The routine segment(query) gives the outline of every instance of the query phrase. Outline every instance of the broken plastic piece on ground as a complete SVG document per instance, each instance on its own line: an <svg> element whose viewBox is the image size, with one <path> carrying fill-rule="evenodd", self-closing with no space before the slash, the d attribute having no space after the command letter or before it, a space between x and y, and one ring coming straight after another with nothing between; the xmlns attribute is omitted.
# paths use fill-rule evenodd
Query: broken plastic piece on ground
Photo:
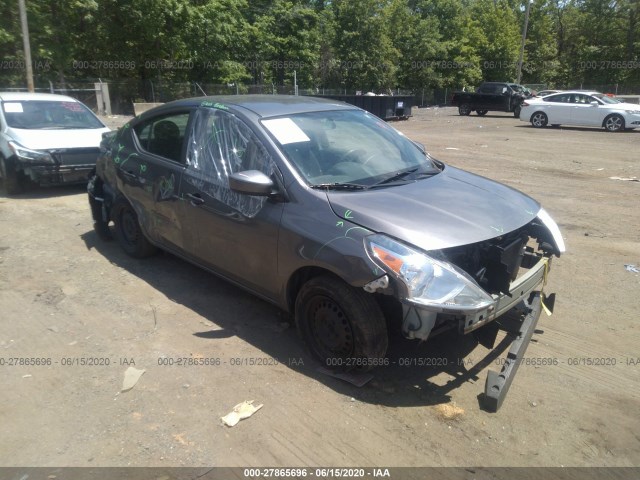
<svg viewBox="0 0 640 480"><path fill-rule="evenodd" d="M631 264L625 264L624 266L627 271L635 273L640 273L640 269L635 265Z"/></svg>
<svg viewBox="0 0 640 480"><path fill-rule="evenodd" d="M121 392L125 392L132 389L136 384L140 378L145 372L145 369L139 370L133 367L129 367L125 372L124 377L123 384Z"/></svg>
<svg viewBox="0 0 640 480"><path fill-rule="evenodd" d="M232 427L236 425L239 421L250 417L257 411L263 407L263 404L256 406L253 405L254 399L249 401L245 401L239 404L234 407L232 412L221 418L221 419L227 426Z"/></svg>
<svg viewBox="0 0 640 480"><path fill-rule="evenodd" d="M613 177L608 177L613 180L627 181L636 182L640 182L640 179L636 178L638 177L625 177L611 176Z"/></svg>
<svg viewBox="0 0 640 480"><path fill-rule="evenodd" d="M323 367L318 367L317 371L326 375L348 382L357 387L361 387L365 385L375 377L369 373L340 372L336 372Z"/></svg>

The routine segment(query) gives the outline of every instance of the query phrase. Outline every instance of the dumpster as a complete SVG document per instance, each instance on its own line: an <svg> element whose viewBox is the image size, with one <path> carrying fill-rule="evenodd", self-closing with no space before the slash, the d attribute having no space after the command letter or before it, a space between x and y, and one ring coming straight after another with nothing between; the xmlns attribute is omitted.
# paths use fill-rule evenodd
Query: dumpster
<svg viewBox="0 0 640 480"><path fill-rule="evenodd" d="M384 120L402 120L407 119L411 116L411 112L414 96L378 96L356 95L316 95L319 97L342 101L353 105L363 109L375 115Z"/></svg>

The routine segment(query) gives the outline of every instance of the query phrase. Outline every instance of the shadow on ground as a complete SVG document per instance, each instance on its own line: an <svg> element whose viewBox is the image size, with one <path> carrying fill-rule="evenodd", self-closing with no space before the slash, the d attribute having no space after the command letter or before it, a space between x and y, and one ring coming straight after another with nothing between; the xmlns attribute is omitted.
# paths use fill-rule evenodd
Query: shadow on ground
<svg viewBox="0 0 640 480"><path fill-rule="evenodd" d="M149 259L139 260L128 257L115 241L107 242L101 240L91 231L81 235L88 249L95 249L112 263L128 271L173 300L216 324L220 329L210 330L205 327L192 333L198 340L211 343L211 350L216 350L215 342L220 339L236 336L296 371L323 383L337 392L364 402L394 407L435 405L451 402L450 392L467 382L477 383L478 401L481 406L485 374L480 372L492 364L494 370L500 370L494 363L510 346L506 336L483 360L471 362L464 359L478 347L478 340L472 335L462 336L446 333L424 343L404 339L399 332L391 333L388 354L389 365L375 368L372 372L374 379L361 388L319 372L320 364L310 356L290 322L288 314L236 286L168 253L162 253ZM432 380L443 372L449 380L441 386Z"/></svg>

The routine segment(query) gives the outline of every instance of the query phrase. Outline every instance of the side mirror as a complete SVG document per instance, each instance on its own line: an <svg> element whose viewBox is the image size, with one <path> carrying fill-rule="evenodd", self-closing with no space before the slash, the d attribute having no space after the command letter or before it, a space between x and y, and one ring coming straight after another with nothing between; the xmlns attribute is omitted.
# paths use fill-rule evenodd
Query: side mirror
<svg viewBox="0 0 640 480"><path fill-rule="evenodd" d="M595 107L599 106L599 103L596 101L591 101L590 104L591 106L595 106Z"/></svg>
<svg viewBox="0 0 640 480"><path fill-rule="evenodd" d="M257 196L268 196L272 194L274 190L274 183L268 176L261 172L256 170L249 170L245 171L234 173L229 176L229 187L234 191L243 194Z"/></svg>

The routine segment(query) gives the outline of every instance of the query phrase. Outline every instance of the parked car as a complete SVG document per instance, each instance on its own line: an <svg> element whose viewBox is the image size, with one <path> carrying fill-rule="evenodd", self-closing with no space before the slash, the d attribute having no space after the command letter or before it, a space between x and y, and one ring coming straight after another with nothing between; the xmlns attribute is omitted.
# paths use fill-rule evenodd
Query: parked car
<svg viewBox="0 0 640 480"><path fill-rule="evenodd" d="M542 97L556 93L558 93L563 92L560 90L543 90L538 92L534 95L537 97Z"/></svg>
<svg viewBox="0 0 640 480"><path fill-rule="evenodd" d="M556 224L535 200L513 189L435 160L419 146L377 117L349 104L312 97L268 96L230 96L180 100L147 111L116 132L104 134L99 161L87 188L97 234L107 239L112 231L125 252L134 257L147 257L161 247L241 286L293 315L298 329L314 356L329 368L366 370L387 363L388 327L401 329L406 337L424 340L451 328L465 335L488 324L519 305L527 314L514 354L523 354L541 310L541 296L536 292L547 273L551 257L564 251L563 239ZM513 366L509 360L509 372L489 383L489 397L496 399L506 391Z"/></svg>
<svg viewBox="0 0 640 480"><path fill-rule="evenodd" d="M607 95L594 91L566 91L560 93L538 98L526 100L523 104L520 116L520 120L531 123L533 127L540 128L550 125L555 126L564 125L591 126L604 128L608 131L615 132L640 127L640 105L621 102Z"/></svg>
<svg viewBox="0 0 640 480"><path fill-rule="evenodd" d="M520 106L523 100L531 96L531 92L524 86L512 83L504 82L485 82L479 87L475 93L469 92L455 92L452 97L451 104L458 107L459 115L466 116L475 110L479 116L485 115L490 111L513 112L514 116L518 118L520 111Z"/></svg>
<svg viewBox="0 0 640 480"><path fill-rule="evenodd" d="M98 155L102 133L109 130L85 105L73 98L61 95L33 93L12 93L0 92L0 175L7 193L14 194L21 192L27 180L42 184L62 184L87 182L89 172L94 168Z"/></svg>

